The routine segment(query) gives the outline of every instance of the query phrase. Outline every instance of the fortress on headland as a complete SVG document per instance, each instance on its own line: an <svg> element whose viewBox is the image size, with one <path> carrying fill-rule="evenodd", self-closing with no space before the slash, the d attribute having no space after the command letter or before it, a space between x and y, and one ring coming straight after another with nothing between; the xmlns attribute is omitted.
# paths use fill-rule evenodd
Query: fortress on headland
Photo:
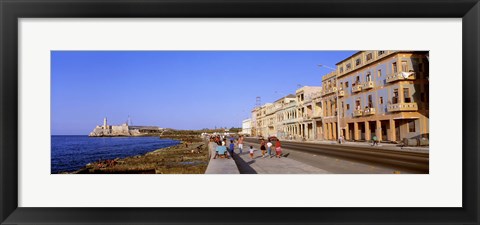
<svg viewBox="0 0 480 225"><path fill-rule="evenodd" d="M107 118L105 118L102 126L97 125L94 129L89 135L91 137L104 137L127 136L146 136L157 135L161 134L164 129L156 126L131 126L126 122L120 125L107 125Z"/></svg>

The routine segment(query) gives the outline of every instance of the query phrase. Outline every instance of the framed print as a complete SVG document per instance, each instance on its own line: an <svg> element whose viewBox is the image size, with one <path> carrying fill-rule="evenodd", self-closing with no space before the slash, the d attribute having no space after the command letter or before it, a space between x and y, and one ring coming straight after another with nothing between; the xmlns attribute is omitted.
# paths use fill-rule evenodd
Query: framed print
<svg viewBox="0 0 480 225"><path fill-rule="evenodd" d="M4 1L0 4L1 14L0 207L0 224L143 224L276 223L309 224L478 224L478 108L479 4L477 0L458 1L422 0L405 2L391 1L207 1L93 1L85 0L43 1Z"/></svg>

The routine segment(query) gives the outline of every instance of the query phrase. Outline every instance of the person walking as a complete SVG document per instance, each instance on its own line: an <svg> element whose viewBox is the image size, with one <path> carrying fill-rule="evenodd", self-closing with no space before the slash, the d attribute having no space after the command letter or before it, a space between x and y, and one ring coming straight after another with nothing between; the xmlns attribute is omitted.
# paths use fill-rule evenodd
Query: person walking
<svg viewBox="0 0 480 225"><path fill-rule="evenodd" d="M254 151L253 146L250 146L249 153L251 159L253 159L254 153Z"/></svg>
<svg viewBox="0 0 480 225"><path fill-rule="evenodd" d="M242 154L243 148L243 140L244 142L243 138L244 139L243 135L239 137L238 143L239 153Z"/></svg>
<svg viewBox="0 0 480 225"><path fill-rule="evenodd" d="M275 141L275 146L276 156L277 158L281 158L282 151L281 146L280 140L277 139L276 143Z"/></svg>
<svg viewBox="0 0 480 225"><path fill-rule="evenodd" d="M267 145L267 153L270 158L272 157L272 151L271 153L272 145L274 144L272 144L270 139L268 139L268 141L266 145Z"/></svg>
<svg viewBox="0 0 480 225"><path fill-rule="evenodd" d="M263 159L265 157L266 145L265 147L266 143L264 139L262 139L260 144L260 148L262 156Z"/></svg>
<svg viewBox="0 0 480 225"><path fill-rule="evenodd" d="M235 141L231 140L230 144L229 148L230 146L229 150L230 148L230 153L233 157L234 150L235 144L234 146L234 142Z"/></svg>
<svg viewBox="0 0 480 225"><path fill-rule="evenodd" d="M376 135L373 135L372 140L372 146L376 146L374 145L378 146L378 139Z"/></svg>

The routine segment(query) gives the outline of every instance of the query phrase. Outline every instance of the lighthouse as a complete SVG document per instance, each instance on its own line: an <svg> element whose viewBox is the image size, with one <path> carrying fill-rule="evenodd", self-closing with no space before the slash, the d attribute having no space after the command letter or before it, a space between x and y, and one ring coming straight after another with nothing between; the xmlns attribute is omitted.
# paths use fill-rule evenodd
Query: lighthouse
<svg viewBox="0 0 480 225"><path fill-rule="evenodd" d="M104 118L103 127L105 129L107 129L107 118L106 117Z"/></svg>

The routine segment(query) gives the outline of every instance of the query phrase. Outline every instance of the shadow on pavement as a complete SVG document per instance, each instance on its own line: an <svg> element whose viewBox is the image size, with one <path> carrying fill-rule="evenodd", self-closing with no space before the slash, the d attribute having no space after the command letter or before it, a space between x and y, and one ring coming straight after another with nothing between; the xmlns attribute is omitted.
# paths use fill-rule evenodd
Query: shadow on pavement
<svg viewBox="0 0 480 225"><path fill-rule="evenodd" d="M257 172L249 165L255 162L255 160L254 160L247 162L243 159L237 154L233 154L232 158L233 158L239 170L240 174L257 174Z"/></svg>

